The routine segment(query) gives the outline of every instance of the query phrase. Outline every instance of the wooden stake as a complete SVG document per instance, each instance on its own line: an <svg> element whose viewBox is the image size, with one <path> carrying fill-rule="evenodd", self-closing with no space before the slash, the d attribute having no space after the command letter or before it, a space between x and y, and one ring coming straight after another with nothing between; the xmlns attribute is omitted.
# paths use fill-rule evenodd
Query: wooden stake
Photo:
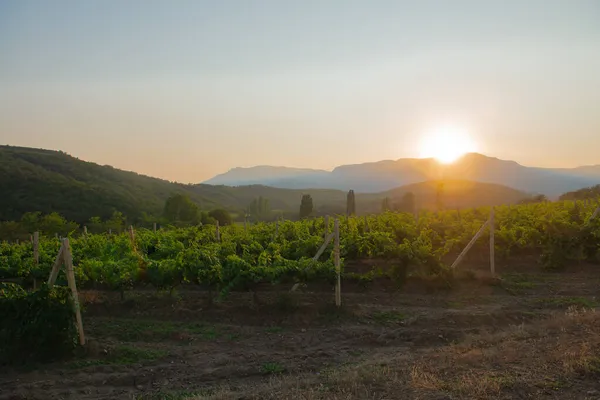
<svg viewBox="0 0 600 400"><path fill-rule="evenodd" d="M112 229L109 228L108 234L111 235L112 235Z"/></svg>
<svg viewBox="0 0 600 400"><path fill-rule="evenodd" d="M85 226L83 227L84 235L86 235L88 234L87 226Z"/></svg>
<svg viewBox="0 0 600 400"><path fill-rule="evenodd" d="M335 233L336 232L333 232L327 236L323 244L319 249L315 256L313 258L314 261L317 261L323 253L326 248L334 237Z"/></svg>
<svg viewBox="0 0 600 400"><path fill-rule="evenodd" d="M60 266L63 262L64 245L63 241L60 248L52 268L51 273L48 280L48 286L52 287L56 281L60 267Z"/></svg>
<svg viewBox="0 0 600 400"><path fill-rule="evenodd" d="M341 276L340 253L340 243L339 226L339 222L337 217L334 222L335 245L334 246L334 259L337 277L335 294L336 306L339 307L341 306Z"/></svg>
<svg viewBox="0 0 600 400"><path fill-rule="evenodd" d="M132 225L130 225L129 228L129 235L132 242L135 243L135 235L134 230Z"/></svg>
<svg viewBox="0 0 600 400"><path fill-rule="evenodd" d="M490 233L490 271L492 276L495 276L495 212L493 206L490 215L489 223Z"/></svg>
<svg viewBox="0 0 600 400"><path fill-rule="evenodd" d="M598 215L599 213L600 215L600 207L596 208L595 210L588 221L591 221L595 219Z"/></svg>
<svg viewBox="0 0 600 400"><path fill-rule="evenodd" d="M219 243L221 241L220 228L219 222L217 219L216 224L216 239Z"/></svg>
<svg viewBox="0 0 600 400"><path fill-rule="evenodd" d="M81 314L80 310L80 306L76 284L71 250L70 249L69 238L64 238L63 243L64 251L63 256L66 268L66 272L68 284L71 290L75 309L77 329L78 329L80 345L85 345L85 337L83 327Z"/></svg>
<svg viewBox="0 0 600 400"><path fill-rule="evenodd" d="M466 255L468 252L483 233L485 229L489 224L489 220L484 223L480 229L474 236L471 240L463 250L452 265L451 268L453 269L457 267Z"/></svg>
<svg viewBox="0 0 600 400"><path fill-rule="evenodd" d="M365 219L365 230L366 232L370 232L369 221L368 223L368 218L365 214L364 221Z"/></svg>
<svg viewBox="0 0 600 400"><path fill-rule="evenodd" d="M157 227L156 221L154 224L153 222L153 232L156 233Z"/></svg>

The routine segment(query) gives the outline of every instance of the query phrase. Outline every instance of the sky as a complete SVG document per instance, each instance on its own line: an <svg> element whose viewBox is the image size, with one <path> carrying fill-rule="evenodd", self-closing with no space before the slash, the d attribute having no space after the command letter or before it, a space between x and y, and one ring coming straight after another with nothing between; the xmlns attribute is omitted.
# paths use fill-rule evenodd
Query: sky
<svg viewBox="0 0 600 400"><path fill-rule="evenodd" d="M450 125L467 132L481 153L534 166L567 167L600 163L600 0L422 0L418 1L352 0L137 0L55 1L0 0L0 144L62 150L78 158L175 181L197 183L236 166L272 165L329 169L338 165L419 156L419 144L428 133Z"/></svg>

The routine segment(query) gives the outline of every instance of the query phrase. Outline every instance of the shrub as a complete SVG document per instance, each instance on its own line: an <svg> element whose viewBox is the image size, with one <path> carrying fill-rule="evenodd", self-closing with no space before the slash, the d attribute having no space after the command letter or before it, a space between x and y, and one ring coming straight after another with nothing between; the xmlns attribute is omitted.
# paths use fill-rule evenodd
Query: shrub
<svg viewBox="0 0 600 400"><path fill-rule="evenodd" d="M50 288L43 286L35 291L28 292L16 284L0 284L0 365L13 364L22 364L28 362L46 362L65 357L71 354L76 344L77 334L75 323L75 314L69 289L65 287L58 287Z"/></svg>

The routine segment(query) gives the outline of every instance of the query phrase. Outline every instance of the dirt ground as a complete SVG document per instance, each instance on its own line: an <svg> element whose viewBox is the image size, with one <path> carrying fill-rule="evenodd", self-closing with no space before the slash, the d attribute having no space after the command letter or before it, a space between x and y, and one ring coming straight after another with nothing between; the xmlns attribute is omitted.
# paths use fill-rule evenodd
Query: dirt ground
<svg viewBox="0 0 600 400"><path fill-rule="evenodd" d="M117 293L83 291L85 331L90 343L73 359L28 370L0 370L0 399L439 399L511 399L515 398L600 399L600 315L593 310L600 305L600 267L580 266L561 273L542 272L540 268L503 268L498 281L473 277L461 280L451 289L431 287L421 282L410 282L399 292L386 283L365 289L349 283L343 286L343 308L335 308L333 288L305 288L292 293L284 289L259 291L257 304L249 293L234 293L220 303L208 304L206 292L182 289L172 296L141 290L127 293L123 301Z"/></svg>

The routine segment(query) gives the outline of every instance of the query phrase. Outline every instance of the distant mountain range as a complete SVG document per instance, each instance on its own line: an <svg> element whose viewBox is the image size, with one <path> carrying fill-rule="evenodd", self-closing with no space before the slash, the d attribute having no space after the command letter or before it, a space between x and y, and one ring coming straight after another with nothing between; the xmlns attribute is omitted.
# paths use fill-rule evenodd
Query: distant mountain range
<svg viewBox="0 0 600 400"><path fill-rule="evenodd" d="M319 184L340 187L337 176L345 177L345 185L356 190L357 213L362 214L380 212L383 198L389 198L391 205L398 204L406 193L413 192L417 208L436 208L436 195L440 181L435 179L394 188L376 193L359 193L358 187L373 189L394 184L397 167L401 163L421 165L415 160L393 161L354 166L340 167L333 172L270 167L234 170L248 183L262 181L271 185L290 183L312 189L290 189L254 184L234 187L208 184L186 185L167 181L80 160L63 152L11 146L0 146L0 220L17 220L26 212L39 211L43 213L57 212L71 220L82 223L95 215L106 219L115 211L123 212L131 221L155 219L161 215L167 198L176 193L186 194L204 210L223 208L230 210L240 218L251 202L259 196L268 198L275 217L281 215L287 218L297 218L302 194L310 194L313 198L315 215L345 214L347 190L314 187ZM527 197L527 193L502 185L469 181L465 179L444 179L443 184L443 202L447 208L461 208L488 205L513 204ZM420 174L413 170L411 180L427 175L436 164L431 161L423 160L431 167ZM240 184L232 178L228 184ZM361 181L363 186L350 186ZM374 181L371 185L368 181L370 176Z"/></svg>
<svg viewBox="0 0 600 400"><path fill-rule="evenodd" d="M260 184L281 188L296 189L323 188L345 190L353 189L357 192L374 193L390 190L394 188L426 181L443 179L472 181L502 185L532 194L544 194L550 197L556 197L562 193L588 187L600 183L600 165L571 168L549 168L527 167L514 162L491 157L476 153L470 153L451 164L442 164L433 159L414 159L410 158L340 166L331 171L264 166L245 168L236 168L207 180L204 184L236 186Z"/></svg>

